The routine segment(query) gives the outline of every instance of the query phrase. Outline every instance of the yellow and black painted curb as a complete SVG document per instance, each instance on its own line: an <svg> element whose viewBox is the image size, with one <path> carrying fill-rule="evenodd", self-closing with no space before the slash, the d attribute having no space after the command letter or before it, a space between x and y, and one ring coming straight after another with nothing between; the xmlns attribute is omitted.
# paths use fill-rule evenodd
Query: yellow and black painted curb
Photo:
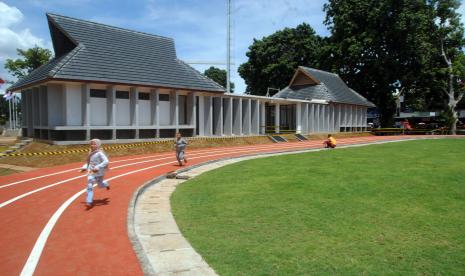
<svg viewBox="0 0 465 276"><path fill-rule="evenodd" d="M4 154L0 154L0 157L11 157L32 156L36 156L59 155L66 154L81 153L88 152L90 149L75 149L73 150L56 151L40 152L25 152ZM166 140L161 140L145 142L138 142L129 144L115 145L107 145L103 146L103 150L110 150L130 148L134 147L138 147L146 145L150 145L168 143L173 142L173 139L164 139ZM233 136L229 137L191 137L187 139L193 141L197 140L204 141L225 140L229 140L242 138L259 137L264 137L262 136Z"/></svg>

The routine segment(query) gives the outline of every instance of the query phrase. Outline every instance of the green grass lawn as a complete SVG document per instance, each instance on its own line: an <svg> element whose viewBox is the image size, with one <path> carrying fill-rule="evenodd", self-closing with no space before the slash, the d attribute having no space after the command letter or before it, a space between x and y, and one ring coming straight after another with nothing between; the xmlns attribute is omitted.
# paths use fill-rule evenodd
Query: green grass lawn
<svg viewBox="0 0 465 276"><path fill-rule="evenodd" d="M381 274L430 274L456 275L465 273L465 140L436 140L411 141L292 155L279 156L236 163L204 174L179 186L172 197L172 207L178 225L192 245L220 275L246 275Z"/></svg>

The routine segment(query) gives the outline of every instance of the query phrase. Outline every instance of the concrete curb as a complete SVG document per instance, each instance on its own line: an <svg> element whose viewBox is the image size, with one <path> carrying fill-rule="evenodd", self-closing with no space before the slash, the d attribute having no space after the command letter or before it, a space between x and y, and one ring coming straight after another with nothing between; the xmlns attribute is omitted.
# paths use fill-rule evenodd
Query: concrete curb
<svg viewBox="0 0 465 276"><path fill-rule="evenodd" d="M136 232L135 225L135 211L139 198L150 188L162 182L167 179L165 174L146 182L135 191L129 204L127 220L128 234L131 242L141 265L141 267L145 275L157 275L154 268L152 266L148 256L144 249L142 244ZM312 152L316 152L324 150L332 150L334 149L316 148L311 149L299 150L284 150L275 152L254 154L249 154L238 157L229 157L208 161L185 168L177 170L176 173L179 174L188 172L198 168L227 161L234 161L220 166L211 168L200 173L202 173L216 169L225 165L229 165L235 163L252 159L263 158L274 156L305 153ZM398 142L418 140L448 139L448 137L416 137L396 140L371 142L339 146L335 149L340 149L357 147ZM192 247L191 245L192 250L195 251Z"/></svg>

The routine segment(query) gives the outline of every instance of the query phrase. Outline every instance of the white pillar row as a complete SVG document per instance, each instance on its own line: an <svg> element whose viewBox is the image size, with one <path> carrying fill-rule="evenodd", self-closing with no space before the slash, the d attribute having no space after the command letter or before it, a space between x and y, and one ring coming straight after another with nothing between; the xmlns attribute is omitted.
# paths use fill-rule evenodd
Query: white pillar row
<svg viewBox="0 0 465 276"><path fill-rule="evenodd" d="M251 134L254 135L258 135L260 132L260 104L258 100L251 100Z"/></svg>
<svg viewBox="0 0 465 276"><path fill-rule="evenodd" d="M357 106L357 130L360 131L361 131L362 125L362 114L361 110L362 110L360 106Z"/></svg>
<svg viewBox="0 0 465 276"><path fill-rule="evenodd" d="M213 119L213 125L212 134L215 135L222 136L223 122L222 98L220 97L212 97L212 111L213 116L212 121Z"/></svg>
<svg viewBox="0 0 465 276"><path fill-rule="evenodd" d="M302 103L297 103L296 106L295 118L296 120L296 133L300 134L301 132L302 134L302 121L301 114L303 113L302 110Z"/></svg>
<svg viewBox="0 0 465 276"><path fill-rule="evenodd" d="M277 103L275 105L275 133L279 133L280 131L280 105L281 104Z"/></svg>
<svg viewBox="0 0 465 276"><path fill-rule="evenodd" d="M231 136L233 133L233 99L230 97L227 97L223 98L223 131L224 135Z"/></svg>
<svg viewBox="0 0 465 276"><path fill-rule="evenodd" d="M309 112L308 125L309 133L314 133L315 131L315 104L309 104Z"/></svg>
<svg viewBox="0 0 465 276"><path fill-rule="evenodd" d="M199 116L198 120L199 126L198 125L199 132L199 136L205 136L205 120L206 122L205 115L205 109L206 111L205 104L205 98L203 95L199 95L198 98L198 106L199 110L198 114Z"/></svg>
<svg viewBox="0 0 465 276"><path fill-rule="evenodd" d="M266 106L265 102L261 102L259 103L260 109L260 129L259 134L263 135L266 134Z"/></svg>
<svg viewBox="0 0 465 276"><path fill-rule="evenodd" d="M237 99L233 99L233 134L236 135L242 135L242 98L235 98Z"/></svg>

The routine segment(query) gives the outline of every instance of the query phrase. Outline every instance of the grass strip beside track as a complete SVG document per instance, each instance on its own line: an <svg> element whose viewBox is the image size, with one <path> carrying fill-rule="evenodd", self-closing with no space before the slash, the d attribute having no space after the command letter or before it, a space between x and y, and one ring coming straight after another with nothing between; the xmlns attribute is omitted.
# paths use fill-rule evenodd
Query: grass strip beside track
<svg viewBox="0 0 465 276"><path fill-rule="evenodd" d="M463 183L463 165L465 161L465 141L461 139L444 139L406 142L274 157L245 161L206 173L178 187L172 197L173 212L181 230L195 248L220 275L259 275L268 274L285 275L324 274L462 274L465 270L465 234L465 187Z"/></svg>

